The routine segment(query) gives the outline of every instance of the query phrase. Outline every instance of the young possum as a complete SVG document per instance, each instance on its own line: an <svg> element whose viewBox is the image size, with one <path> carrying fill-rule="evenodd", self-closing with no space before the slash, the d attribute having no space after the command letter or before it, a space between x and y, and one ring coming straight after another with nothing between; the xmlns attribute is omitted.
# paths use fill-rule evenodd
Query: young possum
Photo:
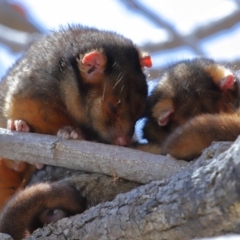
<svg viewBox="0 0 240 240"><path fill-rule="evenodd" d="M4 208L0 216L0 232L9 234L16 240L29 236L33 231L47 223L54 222L62 218L81 213L88 208L96 205L99 203L113 200L117 194L127 192L141 184L130 182L123 180L119 181L105 175L94 173L86 173L74 170L69 170L64 168L49 166L45 166L45 168L37 171L33 174L25 189L18 192L9 201Z"/></svg>
<svg viewBox="0 0 240 240"><path fill-rule="evenodd" d="M203 149L210 145L212 141L233 140L240 134L239 103L239 79L234 71L219 64L210 59L198 58L197 59L181 61L169 67L152 92L148 99L148 114L146 123L143 129L144 136L149 142L151 147L154 148L151 144L156 146L155 152L159 151L162 154L170 154L177 158L189 160L199 155Z"/></svg>
<svg viewBox="0 0 240 240"><path fill-rule="evenodd" d="M75 26L48 35L32 44L23 56L8 72L0 84L0 127L5 128L8 120L8 129L22 131L31 131L46 134L57 134L66 138L73 138L90 140L124 146L130 145L135 123L141 116L145 109L147 93L147 87L146 78L141 67L151 67L151 60L149 56L141 54L132 41L116 33L80 26ZM16 175L20 174L16 170Z"/></svg>

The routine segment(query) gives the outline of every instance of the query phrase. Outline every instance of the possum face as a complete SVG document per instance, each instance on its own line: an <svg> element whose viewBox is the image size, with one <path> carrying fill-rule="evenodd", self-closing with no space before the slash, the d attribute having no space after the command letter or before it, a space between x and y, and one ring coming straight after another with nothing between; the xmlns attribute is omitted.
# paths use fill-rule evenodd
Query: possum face
<svg viewBox="0 0 240 240"><path fill-rule="evenodd" d="M84 56L79 62L79 68L88 90L86 97L87 101L86 108L88 119L88 126L96 132L99 138L98 141L110 143L115 145L128 146L131 142L135 124L138 119L143 115L146 106L147 88L146 78L142 71L142 67L147 65L144 57L140 58L138 52L134 49L132 58L128 59L119 59L111 61L105 54L99 51L93 51L84 55Z"/></svg>
<svg viewBox="0 0 240 240"><path fill-rule="evenodd" d="M198 115L206 113L211 113L211 114L223 112L231 113L237 110L239 103L239 91L238 93L239 80L230 70L218 64L211 60L201 58L188 61L182 61L168 68L164 75L155 88L149 98L149 119L146 127L145 128L145 137L157 141L161 141L173 131L177 127L183 124L190 119Z"/></svg>
<svg viewBox="0 0 240 240"><path fill-rule="evenodd" d="M145 82L145 78L143 74L139 74L133 80L129 76L125 76L120 82L113 85L107 81L104 85L103 93L99 98L95 99L89 113L94 121L92 124L94 129L97 131L102 139L113 144L122 146L126 146L130 144L134 130L135 123L143 114L145 110L147 93L145 84L134 86L131 81ZM118 84L119 86L115 85Z"/></svg>

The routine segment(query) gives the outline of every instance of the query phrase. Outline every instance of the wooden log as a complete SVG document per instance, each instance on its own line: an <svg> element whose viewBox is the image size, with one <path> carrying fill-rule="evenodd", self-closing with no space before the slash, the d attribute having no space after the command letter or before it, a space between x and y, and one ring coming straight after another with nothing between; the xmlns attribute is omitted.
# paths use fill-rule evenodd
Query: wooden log
<svg viewBox="0 0 240 240"><path fill-rule="evenodd" d="M98 143L79 140L67 140L54 136L32 133L27 133L11 131L4 129L0 129L0 158L5 158L13 160L24 161L31 163L42 163L50 165L54 165L72 169L76 169L88 172L94 172L101 173L112 176L113 175L132 181L143 183L147 183L153 180L158 180L165 179L181 171L190 164L184 161L176 160L169 156L154 155L137 150L116 146Z"/></svg>

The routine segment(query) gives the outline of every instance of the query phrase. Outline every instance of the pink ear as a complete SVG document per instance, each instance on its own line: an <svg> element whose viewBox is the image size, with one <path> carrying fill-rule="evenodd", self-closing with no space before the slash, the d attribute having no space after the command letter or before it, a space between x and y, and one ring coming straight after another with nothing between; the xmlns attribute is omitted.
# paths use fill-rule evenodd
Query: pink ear
<svg viewBox="0 0 240 240"><path fill-rule="evenodd" d="M141 66L143 67L147 67L148 68L152 67L152 61L150 56L148 55L143 57L140 59Z"/></svg>
<svg viewBox="0 0 240 240"><path fill-rule="evenodd" d="M101 53L93 51L94 52L92 52L85 54L82 60L82 64L85 65L86 68L88 68L88 70L92 68L97 69L101 69L105 64L105 59Z"/></svg>
<svg viewBox="0 0 240 240"><path fill-rule="evenodd" d="M230 89L234 86L235 80L233 75L231 74L229 74L229 75L225 77L222 79L221 80L219 86L222 91L229 89Z"/></svg>
<svg viewBox="0 0 240 240"><path fill-rule="evenodd" d="M99 80L101 74L104 72L106 63L106 58L101 52L95 51L91 51L93 52L86 53L78 63L79 63L79 67L83 77L85 81L95 82Z"/></svg>
<svg viewBox="0 0 240 240"><path fill-rule="evenodd" d="M159 116L158 119L158 125L160 126L164 126L168 124L170 116L174 111L172 109L168 109L170 110L166 111Z"/></svg>

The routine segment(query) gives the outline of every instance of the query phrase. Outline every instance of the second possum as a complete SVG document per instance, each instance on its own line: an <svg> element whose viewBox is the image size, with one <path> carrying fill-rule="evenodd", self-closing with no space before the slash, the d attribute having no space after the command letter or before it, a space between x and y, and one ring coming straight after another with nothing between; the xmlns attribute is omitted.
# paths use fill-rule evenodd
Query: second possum
<svg viewBox="0 0 240 240"><path fill-rule="evenodd" d="M170 154L179 159L190 160L199 155L203 149L209 146L212 141L234 141L240 133L240 112L239 108L240 90L240 84L238 76L233 70L219 64L211 59L198 58L190 60L183 60L169 67L153 91L148 101L148 117L143 130L145 138L149 141L150 145L160 146L159 154Z"/></svg>

